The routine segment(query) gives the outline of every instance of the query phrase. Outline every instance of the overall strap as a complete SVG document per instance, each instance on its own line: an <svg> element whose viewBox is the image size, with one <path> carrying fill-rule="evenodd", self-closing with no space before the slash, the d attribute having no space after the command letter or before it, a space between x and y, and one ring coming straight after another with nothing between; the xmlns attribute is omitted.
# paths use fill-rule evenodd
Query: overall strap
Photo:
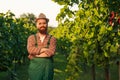
<svg viewBox="0 0 120 80"><path fill-rule="evenodd" d="M35 46L38 47L36 34L34 34L35 40ZM47 46L46 47L48 48L50 44L50 40L52 36L51 34L47 43Z"/></svg>
<svg viewBox="0 0 120 80"><path fill-rule="evenodd" d="M35 47L38 47L37 40L36 34L34 34L35 40Z"/></svg>
<svg viewBox="0 0 120 80"><path fill-rule="evenodd" d="M50 44L50 40L52 36L51 34L47 43L47 48L48 48Z"/></svg>

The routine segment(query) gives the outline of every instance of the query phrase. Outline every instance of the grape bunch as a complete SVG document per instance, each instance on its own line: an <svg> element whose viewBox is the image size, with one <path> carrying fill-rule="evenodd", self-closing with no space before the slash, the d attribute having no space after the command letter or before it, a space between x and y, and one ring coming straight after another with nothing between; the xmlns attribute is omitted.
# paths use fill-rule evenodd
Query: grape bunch
<svg viewBox="0 0 120 80"><path fill-rule="evenodd" d="M113 10L112 12L111 10L109 20L109 25L114 26L115 24L120 25L120 17L116 11L116 14Z"/></svg>

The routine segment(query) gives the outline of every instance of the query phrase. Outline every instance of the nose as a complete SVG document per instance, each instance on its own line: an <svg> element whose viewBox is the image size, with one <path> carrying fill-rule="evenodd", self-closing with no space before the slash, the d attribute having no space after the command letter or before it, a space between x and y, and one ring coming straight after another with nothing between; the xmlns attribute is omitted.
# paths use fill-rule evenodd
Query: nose
<svg viewBox="0 0 120 80"><path fill-rule="evenodd" d="M42 23L41 26L45 26L46 25Z"/></svg>

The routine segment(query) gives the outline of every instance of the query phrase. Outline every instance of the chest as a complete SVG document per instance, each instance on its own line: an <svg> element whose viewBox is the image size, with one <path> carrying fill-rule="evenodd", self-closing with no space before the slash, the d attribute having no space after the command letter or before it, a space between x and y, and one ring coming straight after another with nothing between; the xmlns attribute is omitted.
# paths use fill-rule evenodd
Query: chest
<svg viewBox="0 0 120 80"><path fill-rule="evenodd" d="M36 37L35 41L35 45L39 47L48 47L50 43L51 36L46 36L48 37L44 37L42 38Z"/></svg>

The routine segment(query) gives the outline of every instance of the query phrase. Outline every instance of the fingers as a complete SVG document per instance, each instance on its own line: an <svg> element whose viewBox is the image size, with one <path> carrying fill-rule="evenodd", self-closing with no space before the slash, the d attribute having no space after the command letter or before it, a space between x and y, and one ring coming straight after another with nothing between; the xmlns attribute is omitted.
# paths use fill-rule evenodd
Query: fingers
<svg viewBox="0 0 120 80"><path fill-rule="evenodd" d="M42 48L40 52L42 53L43 52L47 51L49 49L47 48Z"/></svg>

